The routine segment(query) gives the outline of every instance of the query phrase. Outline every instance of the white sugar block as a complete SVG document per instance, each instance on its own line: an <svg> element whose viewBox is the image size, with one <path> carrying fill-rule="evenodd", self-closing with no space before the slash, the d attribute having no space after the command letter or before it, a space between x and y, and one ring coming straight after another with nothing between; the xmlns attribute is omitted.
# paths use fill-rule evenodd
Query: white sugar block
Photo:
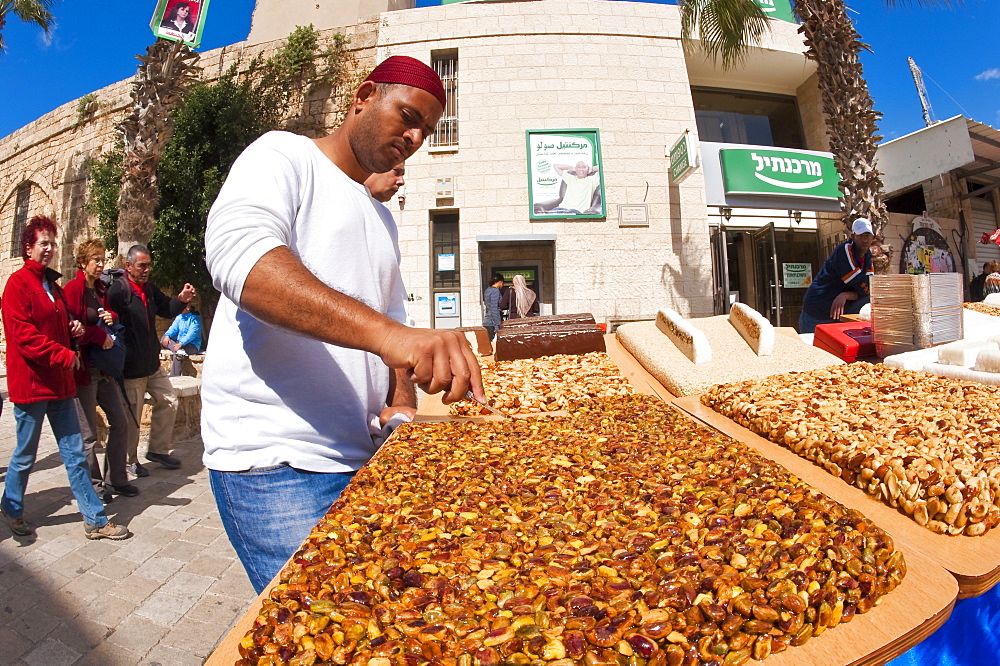
<svg viewBox="0 0 1000 666"><path fill-rule="evenodd" d="M711 347L705 334L683 318L680 314L669 308L659 310L656 320L657 328L673 341L677 348L695 364L709 363L712 359Z"/></svg>
<svg viewBox="0 0 1000 666"><path fill-rule="evenodd" d="M982 341L958 341L938 348L938 362L942 364L969 367L973 366L979 352L995 345L988 342Z"/></svg>
<svg viewBox="0 0 1000 666"><path fill-rule="evenodd" d="M772 354L774 345L774 328L772 324L755 310L743 303L737 302L732 306L729 316L729 321L758 356L764 356Z"/></svg>
<svg viewBox="0 0 1000 666"><path fill-rule="evenodd" d="M993 293L986 296L983 302L988 305L1000 306L1000 293Z"/></svg>
<svg viewBox="0 0 1000 666"><path fill-rule="evenodd" d="M932 363L925 366L922 371L935 375L959 381L974 382L996 386L1000 386L1000 373L988 372L983 372L968 368L957 366Z"/></svg>
<svg viewBox="0 0 1000 666"><path fill-rule="evenodd" d="M1000 373L1000 348L987 348L978 353L973 369L981 372L996 373Z"/></svg>

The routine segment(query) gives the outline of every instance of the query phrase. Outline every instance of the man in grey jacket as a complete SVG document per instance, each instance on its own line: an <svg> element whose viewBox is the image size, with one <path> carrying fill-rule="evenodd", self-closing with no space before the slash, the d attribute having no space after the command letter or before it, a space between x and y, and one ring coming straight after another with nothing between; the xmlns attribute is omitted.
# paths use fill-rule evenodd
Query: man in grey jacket
<svg viewBox="0 0 1000 666"><path fill-rule="evenodd" d="M504 279L500 273L493 274L490 286L485 289L483 293L483 301L485 305L485 313L483 325L487 329L491 341L495 338L496 332L502 321L501 314L499 306Z"/></svg>

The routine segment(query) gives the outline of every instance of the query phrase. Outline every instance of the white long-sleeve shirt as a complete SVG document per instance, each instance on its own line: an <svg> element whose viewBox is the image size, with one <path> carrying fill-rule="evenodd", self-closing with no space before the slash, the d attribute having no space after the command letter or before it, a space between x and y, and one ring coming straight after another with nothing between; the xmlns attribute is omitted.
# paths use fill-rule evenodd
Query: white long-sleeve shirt
<svg viewBox="0 0 1000 666"><path fill-rule="evenodd" d="M386 402L390 370L374 355L313 340L254 318L238 308L244 281L262 255L284 244L325 284L400 322L406 322L405 298L395 224L388 210L372 198L365 186L349 178L325 156L311 139L285 132L269 132L248 147L236 161L209 214L206 236L206 260L214 284L222 293L212 327L203 370L202 399L202 434L205 446L204 464L215 471L239 471L282 464L315 472L357 471L372 455L381 441L378 417ZM291 289L279 273L271 277L274 290Z"/></svg>

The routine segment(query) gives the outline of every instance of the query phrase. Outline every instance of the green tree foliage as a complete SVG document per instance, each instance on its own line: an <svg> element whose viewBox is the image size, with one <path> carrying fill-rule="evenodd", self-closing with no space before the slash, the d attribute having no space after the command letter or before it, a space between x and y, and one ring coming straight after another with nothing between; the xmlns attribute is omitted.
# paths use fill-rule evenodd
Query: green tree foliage
<svg viewBox="0 0 1000 666"><path fill-rule="evenodd" d="M218 296L211 287L211 280L204 263L204 235L208 212L233 163L244 148L264 133L277 127L280 121L281 95L271 87L257 85L249 78L239 79L231 72L213 84L195 86L185 98L183 106L174 116L174 133L159 164L161 202L149 247L156 259L156 282L178 289L186 282L192 283L202 295L202 307L208 314L213 308Z"/></svg>
<svg viewBox="0 0 1000 666"><path fill-rule="evenodd" d="M335 35L330 46L320 51L318 33L310 26L295 29L284 48L269 59L256 58L241 67L239 62L215 82L196 84L186 95L181 106L174 111L174 129L158 167L160 201L150 247L155 263L153 280L162 287L177 290L189 281L200 293L201 309L206 320L210 320L219 296L212 286L204 260L204 236L208 213L236 157L263 133L276 128L301 129L304 123L287 113L321 85L323 95L331 98L335 109L342 109L342 92L350 85L353 69L344 36ZM99 234L110 248L117 247L118 196L123 166L123 153L120 147L91 162L89 211L99 217Z"/></svg>
<svg viewBox="0 0 1000 666"><path fill-rule="evenodd" d="M12 13L21 20L27 23L32 23L40 27L47 34L50 29L53 20L53 16L49 10L56 0L0 0L0 54L6 51L2 31L6 24L8 15Z"/></svg>

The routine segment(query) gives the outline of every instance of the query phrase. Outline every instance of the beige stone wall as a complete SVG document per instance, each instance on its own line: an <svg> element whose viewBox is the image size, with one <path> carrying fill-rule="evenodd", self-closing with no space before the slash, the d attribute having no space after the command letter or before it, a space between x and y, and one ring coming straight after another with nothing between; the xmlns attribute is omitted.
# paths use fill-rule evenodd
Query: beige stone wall
<svg viewBox="0 0 1000 666"><path fill-rule="evenodd" d="M411 303L411 315L424 326L431 321L429 217L434 205L435 178L453 176L461 237L459 258L462 275L462 326L482 323L478 236L555 234L555 296L557 312L593 311L598 320L652 314L666 305L693 316L711 314L711 267L701 172L695 171L678 188L668 185L666 146L695 124L676 8L638 3L572 2L549 0L543 3L514 3L491 5L457 5L383 15L378 58L401 53L429 61L433 50L459 49L459 149L435 154L423 149L408 162L406 209L399 218L404 277L409 291L419 299ZM525 135L527 129L599 128L605 177L607 220L533 222L529 219ZM618 204L645 203L649 205L650 228L618 228Z"/></svg>

